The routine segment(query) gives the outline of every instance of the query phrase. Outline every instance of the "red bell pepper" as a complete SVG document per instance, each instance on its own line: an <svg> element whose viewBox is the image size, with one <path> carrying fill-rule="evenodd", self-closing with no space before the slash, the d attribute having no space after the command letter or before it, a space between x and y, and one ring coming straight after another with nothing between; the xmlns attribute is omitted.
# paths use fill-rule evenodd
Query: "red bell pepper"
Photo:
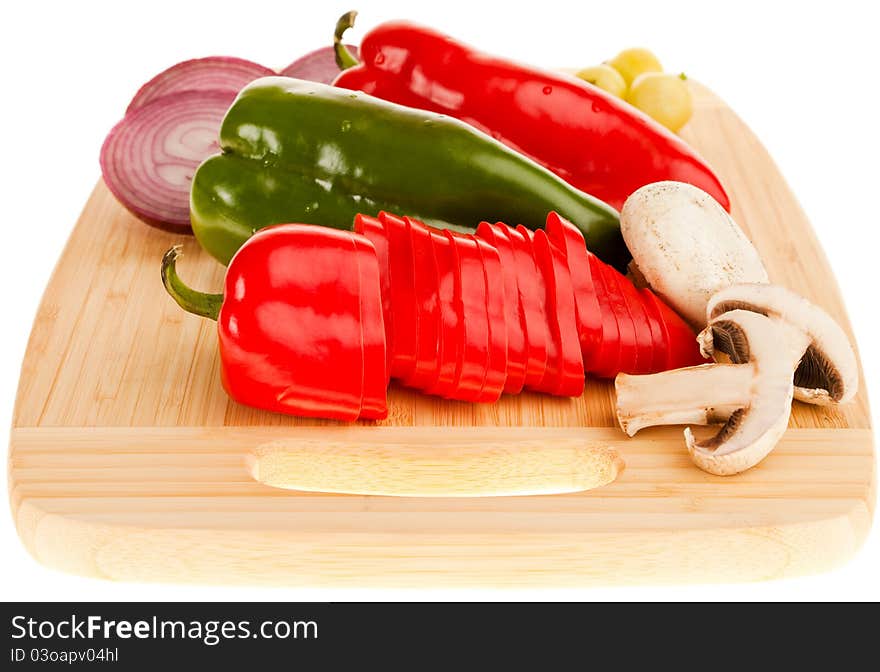
<svg viewBox="0 0 880 672"><path fill-rule="evenodd" d="M495 402L505 390L524 388L567 397L582 394L585 369L608 378L622 371L643 373L702 362L693 332L683 320L647 290L637 291L626 278L585 250L578 238L566 234L564 219L556 218L555 245L546 232L483 223L478 236L435 230L416 220L381 212L379 219L358 216L355 227L368 235L303 224L283 224L261 230L243 245L228 266L224 295L203 294L187 287L176 274L177 247L167 252L161 276L168 292L185 310L218 320L222 383L232 398L242 403L283 413L347 420L387 417L386 392L390 374L416 389L463 401ZM601 321L601 335L588 350L579 331L578 301L587 297L594 301ZM394 329L386 330L384 312L393 317ZM388 335L393 332L393 354L387 357ZM390 294L390 303L383 304L383 294Z"/></svg>
<svg viewBox="0 0 880 672"><path fill-rule="evenodd" d="M547 367L548 357L548 344L549 336L545 311L543 290L534 282L530 282L529 278L537 278L538 272L528 237L511 227L503 226L501 230L511 241L518 278L518 288L523 314L525 318L525 334L527 346L527 359L524 385L530 388L538 385L543 378Z"/></svg>
<svg viewBox="0 0 880 672"><path fill-rule="evenodd" d="M437 377L424 388L427 393L442 396L448 396L453 392L457 365L462 353L462 344L460 340L460 323L459 308L456 302L456 260L451 241L442 231L430 230L431 240L437 271L437 288L440 311L439 352Z"/></svg>
<svg viewBox="0 0 880 672"><path fill-rule="evenodd" d="M450 240L456 264L455 303L458 309L459 319L459 341L461 345L460 356L457 364L452 396L457 399L469 401L481 401L489 360L489 339L486 288L482 263L476 242L472 239L446 230L445 234Z"/></svg>
<svg viewBox="0 0 880 672"><path fill-rule="evenodd" d="M545 229L552 243L562 251L566 259L570 273L575 295L578 331L582 352L591 353L597 348L602 337L602 318L592 278L589 259L591 253L586 249L583 235L572 223L560 216L555 212L550 212L547 217Z"/></svg>
<svg viewBox="0 0 880 672"><path fill-rule="evenodd" d="M602 339L594 352L585 355L587 371L599 377L614 377L620 370L620 334L617 321L612 306L603 269L604 265L596 256L591 254L589 258L592 278L596 293L602 319Z"/></svg>
<svg viewBox="0 0 880 672"><path fill-rule="evenodd" d="M491 224L487 222L481 222L477 229L477 235L496 249L499 255L501 277L503 281L505 313L505 321L507 336L507 370L504 391L510 394L517 394L522 391L525 380L527 352L526 348L524 320L519 292L515 258L511 241L502 231L503 224Z"/></svg>
<svg viewBox="0 0 880 672"><path fill-rule="evenodd" d="M419 221L404 217L408 225L413 259L412 273L414 280L418 326L417 330L418 338L416 363L411 375L402 382L411 387L423 388L437 379L439 364L439 350L440 312L438 293L439 278L430 233L426 226Z"/></svg>
<svg viewBox="0 0 880 672"><path fill-rule="evenodd" d="M404 219L386 212L379 212L379 218L387 239L389 265L390 300L393 329L390 372L392 377L404 380L412 373L416 365L418 341L413 255L408 225Z"/></svg>
<svg viewBox="0 0 880 672"><path fill-rule="evenodd" d="M555 395L568 396L579 396L584 390L584 366L576 324L574 296L570 273L565 259L561 251L550 243L549 239L544 230L537 230L534 235L534 246L536 259L543 276L547 294L548 320L551 337L555 344L556 361L551 364L548 360L546 388L543 384L541 388Z"/></svg>
<svg viewBox="0 0 880 672"><path fill-rule="evenodd" d="M381 299L380 265L377 251L362 236L351 236L356 248L355 259L358 265L360 285L359 290L361 312L360 316L363 344L363 372L364 384L361 417L382 418L387 417L387 390L389 379L389 372L387 364L387 351L384 324L374 317L383 314Z"/></svg>
<svg viewBox="0 0 880 672"><path fill-rule="evenodd" d="M645 298L645 303L659 319L664 336L665 342L666 361L662 367L656 370L663 370L679 368L705 363L706 359L702 357L699 347L692 330L684 320L648 289L643 289L642 292Z"/></svg>
<svg viewBox="0 0 880 672"><path fill-rule="evenodd" d="M380 273L380 294L386 340L386 372L390 374L390 356L393 349L393 313L391 305L390 273L388 259L388 242L382 224L378 219L359 213L355 218L354 231L366 237L372 244L375 249Z"/></svg>
<svg viewBox="0 0 880 672"><path fill-rule="evenodd" d="M626 198L641 186L666 179L691 183L709 193L727 210L730 202L718 178L704 160L682 139L624 101L573 76L532 68L481 53L431 29L404 22L386 22L365 34L360 46L360 64L341 42L342 32L353 24L354 12L342 17L337 26L336 43L337 61L344 70L333 83L337 86L362 91L396 103L442 113L461 119L536 161L576 187L620 209Z"/></svg>
<svg viewBox="0 0 880 672"><path fill-rule="evenodd" d="M380 284L375 249L365 237L331 228L297 224L284 224L261 229L243 245L228 265L224 294L206 294L189 289L177 275L175 265L180 249L172 248L163 259L162 276L167 290L184 309L217 320L222 382L229 395L239 403L284 413L351 421L359 418L384 418L388 410L379 392L385 386L385 341L381 305L374 295ZM361 292L374 294L373 298L363 302ZM357 272L351 273L354 260Z"/></svg>
<svg viewBox="0 0 880 672"><path fill-rule="evenodd" d="M508 361L507 345L508 336L503 279L500 256L496 248L479 238L467 233L467 237L475 242L481 261L486 289L486 311L488 331L487 369L479 401L488 402L498 401L504 389L507 379Z"/></svg>

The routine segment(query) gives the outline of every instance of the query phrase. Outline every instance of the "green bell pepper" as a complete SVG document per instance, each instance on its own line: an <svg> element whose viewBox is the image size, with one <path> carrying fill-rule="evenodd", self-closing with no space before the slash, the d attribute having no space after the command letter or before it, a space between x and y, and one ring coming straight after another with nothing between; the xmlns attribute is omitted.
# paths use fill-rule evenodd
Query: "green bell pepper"
<svg viewBox="0 0 880 672"><path fill-rule="evenodd" d="M583 233L591 250L604 260L620 267L630 259L619 230L618 213L606 204L578 190L534 162L466 124L452 118L394 104L361 93L291 78L267 77L256 81L242 90L224 118L219 137L222 153L204 160L193 177L191 193L191 223L196 238L209 253L225 264L255 230L275 223L298 222L350 229L357 213L375 215L381 210L410 215L437 227L473 229L483 220L521 224L533 229L541 227L552 209L574 222Z"/></svg>

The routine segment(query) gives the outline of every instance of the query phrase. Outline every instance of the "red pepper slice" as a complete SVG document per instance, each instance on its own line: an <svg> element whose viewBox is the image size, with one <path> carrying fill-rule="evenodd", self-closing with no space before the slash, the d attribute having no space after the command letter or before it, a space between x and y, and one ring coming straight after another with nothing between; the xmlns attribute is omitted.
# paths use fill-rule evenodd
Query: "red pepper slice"
<svg viewBox="0 0 880 672"><path fill-rule="evenodd" d="M360 285L361 328L363 345L363 395L360 417L370 419L384 419L388 416L387 397L387 388L389 380L387 367L385 333L381 300L380 266L375 249L371 242L364 236L353 234L352 239L358 252L354 255L358 266Z"/></svg>
<svg viewBox="0 0 880 672"><path fill-rule="evenodd" d="M701 356L695 333L683 319L648 289L643 290L647 299L651 301L654 306L666 333L667 347L667 354L666 369L680 368L705 363L707 360Z"/></svg>
<svg viewBox="0 0 880 672"><path fill-rule="evenodd" d="M666 327L661 317L660 311L656 304L656 298L648 288L641 288L639 294L646 314L649 320L654 348L652 355L651 372L663 371L668 369L669 352L668 335Z"/></svg>
<svg viewBox="0 0 880 672"><path fill-rule="evenodd" d="M613 268L603 263L602 270L605 280L605 285L610 304L618 325L620 355L617 370L614 375L619 372L634 373L637 369L637 356L638 348L634 325L627 306L618 278L620 274Z"/></svg>
<svg viewBox="0 0 880 672"><path fill-rule="evenodd" d="M584 391L584 368L576 324L574 294L569 270L562 252L551 243L544 230L535 231L533 245L538 266L543 276L547 294L548 318L549 331L554 342L557 359L553 364L549 362L545 378L546 390L553 394L565 396L580 396Z"/></svg>
<svg viewBox="0 0 880 672"><path fill-rule="evenodd" d="M605 265L594 254L588 254L590 267L602 319L603 331L599 346L590 361L590 367L589 371L598 377L614 377L619 370L620 354L620 335L616 317L609 297L603 270Z"/></svg>
<svg viewBox="0 0 880 672"><path fill-rule="evenodd" d="M544 292L537 282L539 275L531 248L530 238L512 227L501 225L499 231L506 235L511 242L515 260L519 295L525 322L525 334L527 346L527 358L525 380L525 386L531 388L540 383L544 376L548 361L548 345L549 337L546 312L544 308Z"/></svg>
<svg viewBox="0 0 880 672"><path fill-rule="evenodd" d="M217 320L223 385L233 399L248 405L289 414L355 421L361 410L364 355L360 319L360 274L351 272L352 255L366 254L365 249L356 247L350 232L308 225L279 225L259 230L239 251L227 269L224 301Z"/></svg>
<svg viewBox="0 0 880 672"><path fill-rule="evenodd" d="M379 219L385 231L388 242L391 305L393 317L392 326L393 330L390 375L403 381L413 372L416 363L418 340L418 320L415 296L413 256L407 222L401 218L386 212L379 212Z"/></svg>
<svg viewBox="0 0 880 672"><path fill-rule="evenodd" d="M649 318L646 313L642 296L626 276L614 271L635 330L637 350L636 361L636 369L633 373L644 374L652 372L654 347L653 342L653 334Z"/></svg>
<svg viewBox="0 0 880 672"><path fill-rule="evenodd" d="M450 241L456 262L455 301L459 312L460 355L456 368L455 379L449 397L465 401L478 401L485 381L488 364L488 352L489 342L485 279L481 260L475 241L466 237L454 235L447 230L443 232Z"/></svg>
<svg viewBox="0 0 880 672"><path fill-rule="evenodd" d="M508 358L507 353L507 330L503 275L500 256L496 248L480 238L469 234L466 236L474 241L481 259L486 289L486 304L488 335L487 369L479 401L490 403L498 400L503 392L507 377Z"/></svg>
<svg viewBox="0 0 880 672"><path fill-rule="evenodd" d="M505 321L507 329L507 378L505 383L504 392L511 394L521 393L525 381L527 357L527 348L524 318L518 285L516 263L512 243L504 232L505 225L482 222L477 229L477 236L485 240L497 250L500 258L502 275L504 282L504 296L506 316ZM490 278L490 286L493 286Z"/></svg>
<svg viewBox="0 0 880 672"><path fill-rule="evenodd" d="M391 354L393 350L393 312L391 306L391 294L390 269L388 255L388 242L384 227L378 219L362 214L357 214L355 219L354 226L354 231L366 237L373 245L377 258L380 276L381 305L385 332L386 350L386 374L390 374Z"/></svg>
<svg viewBox="0 0 880 672"><path fill-rule="evenodd" d="M457 278L457 259L452 247L452 242L444 232L430 228L430 234L438 280L438 297L440 309L440 321L438 369L436 379L427 385L425 389L426 393L447 396L453 393L457 366L462 353L460 314L460 307L457 302L456 292Z"/></svg>
<svg viewBox="0 0 880 672"><path fill-rule="evenodd" d="M602 319L592 278L586 245L582 234L573 224L554 211L547 215L546 232L552 243L564 252L571 277L575 297L578 331L585 367L588 368L602 338Z"/></svg>
<svg viewBox="0 0 880 672"><path fill-rule="evenodd" d="M416 362L413 371L403 382L407 385L415 388L422 389L436 380L439 366L439 337L440 325L439 302L437 294L438 276L430 234L427 228L422 222L408 217L403 217L408 225L413 256L413 271L418 324L417 329L418 338Z"/></svg>

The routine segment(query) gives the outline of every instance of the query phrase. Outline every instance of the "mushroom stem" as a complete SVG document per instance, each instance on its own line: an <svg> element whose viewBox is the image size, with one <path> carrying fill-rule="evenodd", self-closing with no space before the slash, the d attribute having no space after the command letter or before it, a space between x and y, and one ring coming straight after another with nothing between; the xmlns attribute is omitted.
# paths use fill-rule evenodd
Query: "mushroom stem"
<svg viewBox="0 0 880 672"><path fill-rule="evenodd" d="M749 403L754 372L751 365L716 364L706 364L647 375L619 374L615 381L617 397L617 417L621 427L627 435L632 436L644 428L657 425L686 424L705 425L726 422L733 412Z"/></svg>

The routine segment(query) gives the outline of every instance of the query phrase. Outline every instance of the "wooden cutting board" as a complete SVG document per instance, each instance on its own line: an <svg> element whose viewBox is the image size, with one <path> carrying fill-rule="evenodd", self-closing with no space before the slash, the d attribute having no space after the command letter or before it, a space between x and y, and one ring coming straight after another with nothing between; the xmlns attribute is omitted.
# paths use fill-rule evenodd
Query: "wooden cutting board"
<svg viewBox="0 0 880 672"><path fill-rule="evenodd" d="M100 182L83 211L43 297L25 356L11 434L9 469L12 511L23 543L38 561L71 572L117 580L308 585L474 585L505 586L754 580L823 571L849 558L863 541L871 524L875 495L873 443L864 380L854 403L838 409L795 404L788 432L774 453L755 469L735 477L713 477L691 466L679 428L648 429L629 440L615 427L610 383L589 380L583 398L571 400L526 394L491 405L457 404L392 388L390 417L383 423L345 426L266 413L231 403L220 386L214 323L184 313L165 295L159 280L159 259L170 245L183 242L186 256L180 270L193 286L206 290L220 288L224 270L199 250L194 240L148 228L127 213ZM444 499L312 494L274 489L253 481L246 459L256 447L275 440L346 447L416 446L425 451L491 444L513 452L539 445L616 447L628 466L616 482L597 490L575 495ZM735 216L764 256L774 282L788 285L826 309L849 330L836 282L806 218L765 149L731 109L705 89L695 86L696 114L683 134L715 167L732 195Z"/></svg>

